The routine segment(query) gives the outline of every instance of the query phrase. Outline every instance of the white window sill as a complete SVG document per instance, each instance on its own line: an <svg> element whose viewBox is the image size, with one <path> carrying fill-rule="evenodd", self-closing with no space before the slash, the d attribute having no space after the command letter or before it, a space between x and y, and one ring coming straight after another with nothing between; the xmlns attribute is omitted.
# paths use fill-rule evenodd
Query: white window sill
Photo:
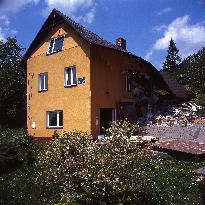
<svg viewBox="0 0 205 205"><path fill-rule="evenodd" d="M47 128L54 129L60 129L64 127L62 126L47 126Z"/></svg>
<svg viewBox="0 0 205 205"><path fill-rule="evenodd" d="M77 86L77 84L73 84L69 85L64 85L64 87L70 87Z"/></svg>
<svg viewBox="0 0 205 205"><path fill-rule="evenodd" d="M50 55L56 53L57 53L63 50L64 49L59 49L61 50L54 51L49 53L48 51L46 54L46 55Z"/></svg>
<svg viewBox="0 0 205 205"><path fill-rule="evenodd" d="M39 90L39 92L46 91L48 91L48 89L43 89Z"/></svg>

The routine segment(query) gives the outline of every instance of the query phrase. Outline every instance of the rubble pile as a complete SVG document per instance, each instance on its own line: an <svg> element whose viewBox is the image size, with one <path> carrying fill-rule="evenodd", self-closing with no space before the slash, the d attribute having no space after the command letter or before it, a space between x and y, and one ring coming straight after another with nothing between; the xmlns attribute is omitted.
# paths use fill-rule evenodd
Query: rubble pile
<svg viewBox="0 0 205 205"><path fill-rule="evenodd" d="M179 125L184 127L188 126L193 125L193 122L197 120L205 120L205 118L201 117L202 116L197 115L197 111L203 108L202 106L198 106L197 104L193 103L184 103L177 107L167 107L163 112L158 110L156 111L149 111L146 117L140 119L140 121L148 126L168 127L170 127L174 125Z"/></svg>

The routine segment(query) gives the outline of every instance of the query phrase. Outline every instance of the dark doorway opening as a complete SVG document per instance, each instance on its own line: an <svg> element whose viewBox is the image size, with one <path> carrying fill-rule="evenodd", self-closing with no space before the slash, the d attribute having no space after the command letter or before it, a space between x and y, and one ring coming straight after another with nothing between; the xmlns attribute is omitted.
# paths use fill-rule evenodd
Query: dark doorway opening
<svg viewBox="0 0 205 205"><path fill-rule="evenodd" d="M105 132L103 128L108 129L113 121L117 120L116 119L115 109L111 108L100 108L100 132L101 134L105 134Z"/></svg>

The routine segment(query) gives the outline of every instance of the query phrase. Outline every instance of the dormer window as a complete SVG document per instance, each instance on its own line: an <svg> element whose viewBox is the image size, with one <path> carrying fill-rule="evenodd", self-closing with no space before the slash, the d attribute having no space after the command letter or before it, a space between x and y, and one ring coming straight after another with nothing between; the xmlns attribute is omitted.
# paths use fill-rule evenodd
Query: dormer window
<svg viewBox="0 0 205 205"><path fill-rule="evenodd" d="M59 36L61 37L54 38L49 41L49 45L48 49L47 54L51 54L62 50L64 41L64 36Z"/></svg>
<svg viewBox="0 0 205 205"><path fill-rule="evenodd" d="M67 87L77 85L76 69L76 67L74 66L66 68L65 67L64 74L64 86Z"/></svg>

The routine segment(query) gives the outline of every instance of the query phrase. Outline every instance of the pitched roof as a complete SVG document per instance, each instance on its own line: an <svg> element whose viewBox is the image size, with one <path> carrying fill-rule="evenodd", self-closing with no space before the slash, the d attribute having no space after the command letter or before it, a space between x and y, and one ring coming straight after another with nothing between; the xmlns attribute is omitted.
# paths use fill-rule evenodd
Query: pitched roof
<svg viewBox="0 0 205 205"><path fill-rule="evenodd" d="M163 79L168 86L170 90L177 98L184 99L190 99L190 95L188 91L171 75L172 74L167 71L160 71L160 73Z"/></svg>
<svg viewBox="0 0 205 205"><path fill-rule="evenodd" d="M47 34L52 28L61 24L62 23L66 23L70 26L85 40L90 44L93 44L105 47L112 49L129 54L133 54L122 48L121 47L106 40L94 33L95 32L90 31L83 26L73 20L59 11L55 9L54 8L44 23L29 47L26 52L19 66L23 66L31 54L34 49L35 45L37 45L40 41L42 37L42 36L47 35ZM136 57L142 60L145 60L137 56Z"/></svg>
<svg viewBox="0 0 205 205"><path fill-rule="evenodd" d="M102 46L109 48L115 49L124 52L129 53L128 51L115 44L112 43L104 39L91 31L90 31L83 26L73 20L59 11L55 9L52 11L55 12L59 15L75 30L88 42L91 44L94 44Z"/></svg>
<svg viewBox="0 0 205 205"><path fill-rule="evenodd" d="M37 45L41 42L43 37L47 36L50 31L55 27L63 23L65 23L72 27L83 39L91 45L96 45L100 46L117 51L121 52L125 54L133 57L139 61L139 63L141 63L146 64L149 69L149 71L153 77L156 83L157 84L161 87L164 87L167 91L168 87L167 86L162 79L157 69L149 62L138 56L137 56L123 48L119 46L104 39L91 31L90 31L83 26L73 20L59 11L55 9L54 8L44 23L34 39L29 47L26 52L19 66L20 67L26 67L26 62L27 60L30 56Z"/></svg>

